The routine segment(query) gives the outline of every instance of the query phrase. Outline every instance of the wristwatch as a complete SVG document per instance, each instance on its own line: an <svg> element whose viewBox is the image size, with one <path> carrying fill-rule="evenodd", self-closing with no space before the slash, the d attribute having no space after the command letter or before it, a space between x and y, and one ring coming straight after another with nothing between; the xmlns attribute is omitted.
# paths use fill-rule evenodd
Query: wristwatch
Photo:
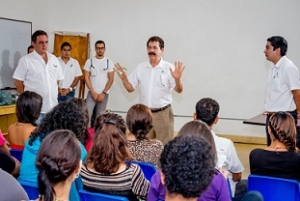
<svg viewBox="0 0 300 201"><path fill-rule="evenodd" d="M103 92L105 91L101 92L106 95L107 93L108 92Z"/></svg>

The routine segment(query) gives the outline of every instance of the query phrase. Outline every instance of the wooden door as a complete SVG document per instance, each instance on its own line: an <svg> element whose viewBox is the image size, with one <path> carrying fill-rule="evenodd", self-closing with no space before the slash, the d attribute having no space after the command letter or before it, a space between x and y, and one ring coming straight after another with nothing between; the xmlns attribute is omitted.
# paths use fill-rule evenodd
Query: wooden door
<svg viewBox="0 0 300 201"><path fill-rule="evenodd" d="M65 42L69 42L72 46L71 57L77 60L79 63L82 70L86 61L89 57L89 35L88 33L84 33L64 32L55 32L54 45L54 49L53 54L57 57L61 55L61 44ZM78 97L83 99L85 86L84 77L82 76L79 83L79 88Z"/></svg>

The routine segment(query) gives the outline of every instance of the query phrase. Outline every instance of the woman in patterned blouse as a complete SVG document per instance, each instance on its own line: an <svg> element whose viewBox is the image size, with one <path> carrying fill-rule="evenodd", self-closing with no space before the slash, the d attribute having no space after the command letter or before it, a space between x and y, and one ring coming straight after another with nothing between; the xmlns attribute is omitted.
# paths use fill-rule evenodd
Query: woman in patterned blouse
<svg viewBox="0 0 300 201"><path fill-rule="evenodd" d="M146 106L141 104L134 105L128 110L126 120L127 126L130 132L127 137L128 141L127 142L128 147L134 159L134 160L151 163L158 167L160 155L163 149L163 145L161 141L154 139L148 139L147 136L152 127L152 123L153 119L150 109Z"/></svg>

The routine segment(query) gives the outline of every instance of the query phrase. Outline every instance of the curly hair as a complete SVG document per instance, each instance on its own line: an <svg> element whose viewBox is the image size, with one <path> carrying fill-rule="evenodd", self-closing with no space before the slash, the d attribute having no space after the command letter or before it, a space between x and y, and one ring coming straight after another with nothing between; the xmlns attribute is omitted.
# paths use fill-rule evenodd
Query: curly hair
<svg viewBox="0 0 300 201"><path fill-rule="evenodd" d="M215 163L217 160L217 153L214 139L212 134L209 128L206 123L205 123L200 120L195 120L187 123L179 130L178 135L178 136L182 135L201 136L208 140L208 141L212 147L213 155L214 153Z"/></svg>
<svg viewBox="0 0 300 201"><path fill-rule="evenodd" d="M126 123L129 130L136 138L137 140L141 140L146 139L146 136L152 128L153 127L152 124L153 120L150 108L145 105L141 104L138 104L134 105L128 110L126 118Z"/></svg>
<svg viewBox="0 0 300 201"><path fill-rule="evenodd" d="M212 148L209 142L204 138L200 136L185 135L181 135L176 137L172 140L167 143L161 155L160 161L161 165L161 170L164 176L164 180L167 190L167 194L180 194L186 198L195 198L200 196L201 194L210 184L214 174L214 161Z"/></svg>
<svg viewBox="0 0 300 201"><path fill-rule="evenodd" d="M63 182L75 172L79 168L80 164L80 160L81 150L79 146L78 141L74 133L68 130L58 130L51 133L46 137L42 143L37 155L36 161L36 165L39 171L38 177L38 181L39 191L42 196L44 201L53 201L55 195L54 186L59 183Z"/></svg>
<svg viewBox="0 0 300 201"><path fill-rule="evenodd" d="M210 98L204 98L197 102L195 109L196 113L196 118L204 122L209 126L211 126L214 122L218 115L220 108L219 104L214 99Z"/></svg>
<svg viewBox="0 0 300 201"><path fill-rule="evenodd" d="M95 131L93 143L91 148L85 161L86 165L92 168L98 172L105 174L110 174L116 172L119 168L119 166L127 160L132 160L132 157L127 147L125 134L126 130L126 125L124 119L119 115L112 113L107 113L101 115L97 117L95 125Z"/></svg>
<svg viewBox="0 0 300 201"><path fill-rule="evenodd" d="M66 101L60 103L54 107L51 111L46 114L39 127L32 132L29 138L29 145L31 146L38 136L40 139L41 143L45 137L51 132L60 129L67 129L72 131L76 136L79 141L84 145L89 136L87 126L87 122L85 117L85 113L82 106L86 104L82 100L77 98L73 98ZM80 102L82 102L82 105L78 104Z"/></svg>
<svg viewBox="0 0 300 201"><path fill-rule="evenodd" d="M295 121L291 114L290 114L286 112L277 112L271 116L268 123L271 133L270 133L272 141L273 140L277 140L285 145L288 151L295 152L296 150L296 139L297 133L295 123Z"/></svg>
<svg viewBox="0 0 300 201"><path fill-rule="evenodd" d="M19 123L29 123L33 125L33 126L37 126L36 121L38 118L40 114L42 106L43 101L42 97L38 94L34 92L28 91L24 91L18 98L16 104L16 115Z"/></svg>

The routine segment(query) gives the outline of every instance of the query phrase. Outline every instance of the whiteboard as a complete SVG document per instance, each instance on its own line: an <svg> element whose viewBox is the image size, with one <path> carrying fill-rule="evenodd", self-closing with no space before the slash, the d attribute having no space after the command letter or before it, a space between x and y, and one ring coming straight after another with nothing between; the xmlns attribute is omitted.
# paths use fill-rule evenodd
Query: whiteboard
<svg viewBox="0 0 300 201"><path fill-rule="evenodd" d="M15 20L11 19L4 18L0 18L0 51L1 55L0 60L0 89L7 88L15 88L14 81L12 77L14 71L18 63L18 60L27 53L27 47L31 44L32 24L31 22Z"/></svg>

